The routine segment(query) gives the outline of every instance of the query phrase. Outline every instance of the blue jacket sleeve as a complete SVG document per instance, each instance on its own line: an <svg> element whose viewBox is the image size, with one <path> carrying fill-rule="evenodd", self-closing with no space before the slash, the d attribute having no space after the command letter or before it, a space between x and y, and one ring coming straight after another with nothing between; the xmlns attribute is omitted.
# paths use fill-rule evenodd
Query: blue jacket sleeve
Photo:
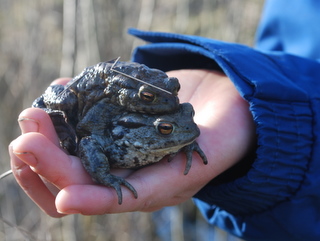
<svg viewBox="0 0 320 241"><path fill-rule="evenodd" d="M297 0L288 2L287 0L266 0L264 10L256 36L257 43L256 47L261 50L269 50L280 51L313 59L316 59L320 60L320 25L319 23L320 19L319 15L320 11L320 0Z"/></svg>
<svg viewBox="0 0 320 241"><path fill-rule="evenodd" d="M319 62L287 54L271 52L260 52L246 46L218 41L201 37L155 32L143 32L131 28L130 33L151 43L137 48L133 54L133 61L144 63L151 67L158 68L166 71L175 69L196 68L218 69L223 71L233 82L243 98L249 102L251 111L256 125L257 145L254 161L245 174L239 177L231 175L230 180L218 183L214 180L193 197L196 204L209 222L247 240L320 240L320 143L318 139L320 135L320 105L319 101L320 93L320 66Z"/></svg>

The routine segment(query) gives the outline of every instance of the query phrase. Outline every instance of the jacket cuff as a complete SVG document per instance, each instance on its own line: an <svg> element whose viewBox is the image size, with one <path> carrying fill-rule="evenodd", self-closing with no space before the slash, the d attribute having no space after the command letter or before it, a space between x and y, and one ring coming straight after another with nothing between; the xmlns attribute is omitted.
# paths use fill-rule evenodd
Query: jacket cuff
<svg viewBox="0 0 320 241"><path fill-rule="evenodd" d="M256 156L247 173L243 176L228 182L224 183L215 184L214 180L197 193L195 197L209 204L213 204L230 213L237 215L256 213L264 211L271 208L280 202L290 199L299 189L304 179L308 166L308 161L311 157L312 136L312 113L308 103L277 102L269 100L251 99L250 104L250 109L253 115L256 126L257 142Z"/></svg>

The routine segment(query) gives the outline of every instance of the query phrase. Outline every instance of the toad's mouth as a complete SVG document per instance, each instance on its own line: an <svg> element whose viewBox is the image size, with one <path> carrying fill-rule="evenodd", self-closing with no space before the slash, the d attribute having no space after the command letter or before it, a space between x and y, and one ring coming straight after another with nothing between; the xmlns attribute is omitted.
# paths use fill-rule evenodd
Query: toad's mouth
<svg viewBox="0 0 320 241"><path fill-rule="evenodd" d="M151 149L151 152L154 153L167 153L165 154L175 153L177 152L184 147L189 145L191 144L196 140L193 140L182 144L171 146L165 147L161 147L153 149Z"/></svg>

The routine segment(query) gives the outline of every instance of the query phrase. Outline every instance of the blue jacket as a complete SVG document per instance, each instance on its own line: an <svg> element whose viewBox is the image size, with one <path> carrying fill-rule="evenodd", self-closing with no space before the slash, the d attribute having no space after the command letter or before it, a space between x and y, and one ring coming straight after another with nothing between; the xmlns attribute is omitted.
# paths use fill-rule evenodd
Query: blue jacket
<svg viewBox="0 0 320 241"><path fill-rule="evenodd" d="M253 157L249 157L241 162L235 172L232 168L205 186L194 198L195 203L209 222L237 236L247 240L320 240L320 84L320 62L320 30L318 26L320 22L320 0L300 0L290 1L290 8L284 6L288 4L288 0L274 0L267 3L257 37L257 49L238 44L219 41L196 36L154 32L145 32L132 29L128 32L151 43L138 47L133 54L133 60L165 71L177 69L194 68L220 69L232 80L242 97L249 102L251 111L256 125L257 147ZM309 36L298 36L306 45L299 46L296 39L290 39L300 30ZM306 21L312 21L302 26L310 27L310 32L298 27L294 33L293 28ZM296 18L295 10L299 12L304 18ZM312 10L311 5L317 7L317 11ZM309 11L316 15L308 15ZM243 174L236 171L243 170Z"/></svg>

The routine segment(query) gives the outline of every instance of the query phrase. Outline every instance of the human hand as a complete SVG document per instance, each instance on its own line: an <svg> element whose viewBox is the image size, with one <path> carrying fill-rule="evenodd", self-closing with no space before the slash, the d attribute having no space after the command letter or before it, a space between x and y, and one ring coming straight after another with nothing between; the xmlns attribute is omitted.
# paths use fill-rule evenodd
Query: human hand
<svg viewBox="0 0 320 241"><path fill-rule="evenodd" d="M37 205L48 214L55 217L76 213L91 215L132 211L153 211L164 207L178 204L189 199L207 183L215 177L239 161L250 149L253 143L255 130L251 114L246 101L241 98L230 80L224 75L217 72L205 70L181 70L168 72L168 75L177 77L181 85L179 96L181 102L190 102L196 111L195 120L201 130L201 134L197 141L208 158L208 165L204 165L199 156L194 154L191 169L187 175L183 174L186 160L182 153L178 155L170 162L164 160L136 171L122 170L114 170L114 174L124 177L137 190L138 199L134 198L129 190L123 187L123 202L120 206L114 189L94 184L82 166L81 161L76 157L68 155L60 148L58 138L48 115L42 109L30 108L21 113L19 119L22 135L12 142L9 148L12 169L16 179L22 188ZM59 79L55 83L65 83L68 79ZM50 185L54 185L55 191Z"/></svg>

